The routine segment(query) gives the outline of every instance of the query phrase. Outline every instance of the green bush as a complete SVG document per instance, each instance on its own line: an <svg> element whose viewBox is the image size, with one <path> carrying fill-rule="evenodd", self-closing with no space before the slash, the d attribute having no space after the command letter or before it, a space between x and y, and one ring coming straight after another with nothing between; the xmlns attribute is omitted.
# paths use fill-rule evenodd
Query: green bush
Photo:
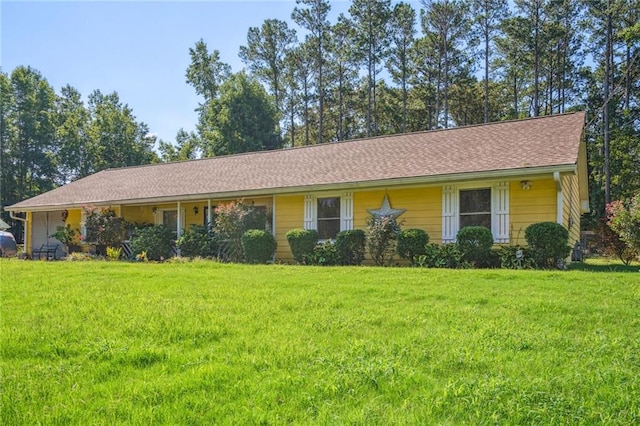
<svg viewBox="0 0 640 426"><path fill-rule="evenodd" d="M359 265L364 261L366 240L366 233L362 230L348 230L339 232L336 237L335 248L337 256L337 263L341 265Z"/></svg>
<svg viewBox="0 0 640 426"><path fill-rule="evenodd" d="M470 266L464 259L464 256L456 243L446 244L441 245L433 243L425 245L425 254L417 256L414 261L417 266L432 268L466 268Z"/></svg>
<svg viewBox="0 0 640 426"><path fill-rule="evenodd" d="M135 235L131 243L132 255L135 257L146 252L146 259L153 260L159 261L167 259L173 256L174 236L173 232L164 225L154 225L154 226L136 230Z"/></svg>
<svg viewBox="0 0 640 426"><path fill-rule="evenodd" d="M312 255L318 240L318 234L316 230L292 229L286 233L286 238L290 247L293 256L296 261L301 264L305 264L305 257L308 257Z"/></svg>
<svg viewBox="0 0 640 426"><path fill-rule="evenodd" d="M192 258L195 257L214 258L217 254L217 239L213 231L212 227L201 225L191 225L187 231L182 235L177 244L181 255Z"/></svg>
<svg viewBox="0 0 640 426"><path fill-rule="evenodd" d="M561 265L570 253L571 248L568 244L568 232L566 228L559 224L554 222L543 222L530 225L525 230L525 238L527 242L529 251L537 267L546 269L555 268Z"/></svg>
<svg viewBox="0 0 640 426"><path fill-rule="evenodd" d="M408 229L406 230L402 230L398 235L397 247L396 250L398 255L402 258L410 261L413 266L415 266L414 259L419 256L425 254L425 247L429 240L428 234L423 229Z"/></svg>
<svg viewBox="0 0 640 426"><path fill-rule="evenodd" d="M254 229L260 229L264 230L266 217L265 212L242 200L238 200L233 202L218 205L215 210L215 232L218 237L218 242L221 261L238 262L244 261L244 252L242 244L242 237L247 230Z"/></svg>
<svg viewBox="0 0 640 426"><path fill-rule="evenodd" d="M456 239L459 249L463 253L465 261L476 267L486 267L490 265L491 261L491 249L493 245L493 237L491 232L488 228L481 226L467 226L459 230Z"/></svg>
<svg viewBox="0 0 640 426"><path fill-rule="evenodd" d="M266 263L270 261L275 253L277 246L276 240L272 234L264 230L252 229L245 232L242 237L242 245L244 254L244 258L247 263Z"/></svg>
<svg viewBox="0 0 640 426"><path fill-rule="evenodd" d="M393 216L385 216L381 217L371 216L367 221L367 229L368 233L367 240L367 248L375 264L379 266L390 264L396 251L397 237L400 230L400 225Z"/></svg>
<svg viewBox="0 0 640 426"><path fill-rule="evenodd" d="M532 269L535 264L527 248L518 246L503 246L498 250L498 254L500 261L500 267L507 269Z"/></svg>
<svg viewBox="0 0 640 426"><path fill-rule="evenodd" d="M83 210L85 217L85 224L86 234L85 241L91 243L95 243L96 254L106 256L106 247L119 247L125 238L125 223L123 218L117 217L115 211L108 207L103 207L85 206Z"/></svg>
<svg viewBox="0 0 640 426"><path fill-rule="evenodd" d="M337 252L336 245L330 241L326 241L322 243L315 246L312 254L308 256L305 256L305 263L309 265L328 266L339 265L339 257Z"/></svg>

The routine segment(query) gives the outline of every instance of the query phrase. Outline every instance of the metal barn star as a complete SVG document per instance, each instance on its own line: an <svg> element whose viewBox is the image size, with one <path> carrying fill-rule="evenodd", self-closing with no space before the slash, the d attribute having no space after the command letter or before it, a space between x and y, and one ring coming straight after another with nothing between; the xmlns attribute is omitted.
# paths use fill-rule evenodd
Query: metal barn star
<svg viewBox="0 0 640 426"><path fill-rule="evenodd" d="M405 209L395 209L391 208L387 195L385 194L382 202L382 206L378 209L371 209L367 211L375 217L379 218L393 216L391 217L397 218L407 210Z"/></svg>

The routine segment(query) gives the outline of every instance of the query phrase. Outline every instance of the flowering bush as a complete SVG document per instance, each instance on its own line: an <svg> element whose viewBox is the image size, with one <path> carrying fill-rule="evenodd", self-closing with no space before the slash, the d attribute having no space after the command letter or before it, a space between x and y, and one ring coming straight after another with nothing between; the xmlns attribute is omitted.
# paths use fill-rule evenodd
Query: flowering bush
<svg viewBox="0 0 640 426"><path fill-rule="evenodd" d="M384 216L380 217L372 216L367 220L367 228L368 232L367 239L367 247L372 258L377 266L382 266L391 263L396 250L397 241L400 230L400 225L393 216Z"/></svg>
<svg viewBox="0 0 640 426"><path fill-rule="evenodd" d="M627 202L619 201L613 201L606 206L607 224L619 236L621 240L625 242L630 249L640 252L640 194L638 194Z"/></svg>
<svg viewBox="0 0 640 426"><path fill-rule="evenodd" d="M108 207L85 206L83 209L85 216L86 241L105 248L109 246L114 247L119 247L124 239L125 233L124 218L117 217L115 211Z"/></svg>

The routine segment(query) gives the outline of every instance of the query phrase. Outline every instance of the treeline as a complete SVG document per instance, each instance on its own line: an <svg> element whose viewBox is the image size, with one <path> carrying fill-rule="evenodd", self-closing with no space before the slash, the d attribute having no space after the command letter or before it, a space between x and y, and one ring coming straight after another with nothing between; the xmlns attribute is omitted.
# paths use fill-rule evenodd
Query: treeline
<svg viewBox="0 0 640 426"><path fill-rule="evenodd" d="M14 69L10 75L0 71L0 206L10 205L106 168L138 165L160 160L154 149L155 139L148 137L149 130L145 124L137 121L130 107L122 103L117 93L104 94L97 90L93 91L84 102L80 93L69 85L62 87L58 94L38 71L24 65ZM2 218L8 220L4 212Z"/></svg>
<svg viewBox="0 0 640 426"><path fill-rule="evenodd" d="M248 28L247 43L238 50L250 77L243 71L234 75L215 49L211 53L202 39L190 51L192 62L186 78L204 98L197 132L162 154L165 158L176 159L238 151L220 145L220 122L217 111L224 111L218 89L224 87L229 78L258 79L265 87L275 108L281 141L271 140L271 145L252 145L252 149L268 149L280 146L294 146L559 113L577 109L588 110L587 139L590 163L590 188L594 219L602 216L606 202L629 196L640 189L640 0L516 0L511 3L506 0L422 0L418 11L409 3L386 0L352 0L348 15L340 14L333 23L329 20L331 4L328 0L297 0L290 22L267 18L261 26ZM260 133L266 128L247 126ZM240 121L233 129L247 128ZM254 135L246 135L249 140L257 141Z"/></svg>
<svg viewBox="0 0 640 426"><path fill-rule="evenodd" d="M2 98L2 205L8 204L101 169L155 161L170 161L358 138L560 113L577 109L586 109L592 218L602 217L605 201L627 197L640 189L640 0L422 0L419 4L381 0L352 0L348 12L330 20L331 3L327 0L297 0L289 21L266 19L261 26L248 28L246 44L238 48L246 69L234 73L220 58L219 52L200 39L189 51L191 63L186 71L186 80L202 98L195 132L179 131L174 142L160 141L157 155L152 148L154 140L146 137L147 129L114 94L105 96L96 91L85 106L71 86L56 95L36 71L21 67L1 80L11 88ZM25 101L25 92L34 100Z"/></svg>

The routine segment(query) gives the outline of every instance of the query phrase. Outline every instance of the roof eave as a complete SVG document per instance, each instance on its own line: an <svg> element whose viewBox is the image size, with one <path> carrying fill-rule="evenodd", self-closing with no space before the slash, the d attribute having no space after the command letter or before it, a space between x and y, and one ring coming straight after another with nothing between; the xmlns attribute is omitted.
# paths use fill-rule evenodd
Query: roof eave
<svg viewBox="0 0 640 426"><path fill-rule="evenodd" d="M309 192L381 187L391 187L409 185L432 185L460 181L499 179L549 174L556 172L565 173L576 173L576 164L562 164L550 166L528 167L500 170L495 170L476 172L467 172L439 175L408 177L363 181L306 185L286 187L265 188L202 194L185 194L177 196L154 197L114 200L101 200L88 203L96 206L119 205L158 204L178 202L201 201L211 199L229 199ZM12 206L5 207L5 211L22 212L35 212L81 208L87 205L87 201L80 203L56 204L37 206L22 206L18 203Z"/></svg>

